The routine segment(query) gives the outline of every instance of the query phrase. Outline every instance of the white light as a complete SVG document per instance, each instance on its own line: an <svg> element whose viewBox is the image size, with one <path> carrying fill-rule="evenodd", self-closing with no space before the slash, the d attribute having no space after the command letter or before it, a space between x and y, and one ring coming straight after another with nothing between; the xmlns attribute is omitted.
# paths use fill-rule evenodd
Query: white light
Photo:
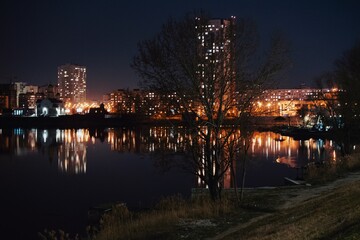
<svg viewBox="0 0 360 240"><path fill-rule="evenodd" d="M48 137L48 133L47 130L44 130L42 136L43 136L43 140L45 144L46 142Z"/></svg>
<svg viewBox="0 0 360 240"><path fill-rule="evenodd" d="M48 115L48 108L44 107L43 106L42 113L44 116Z"/></svg>

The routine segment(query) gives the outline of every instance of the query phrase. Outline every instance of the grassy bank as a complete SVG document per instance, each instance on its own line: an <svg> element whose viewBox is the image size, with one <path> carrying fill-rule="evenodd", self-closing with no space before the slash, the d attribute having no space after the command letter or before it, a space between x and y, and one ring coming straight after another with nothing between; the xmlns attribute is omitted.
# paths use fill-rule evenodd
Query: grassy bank
<svg viewBox="0 0 360 240"><path fill-rule="evenodd" d="M105 240L112 239L177 239L188 238L193 236L199 239L212 234L215 226L213 220L234 213L236 208L236 204L228 199L215 203L206 198L196 199L189 201L183 199L180 197L177 196L164 199L153 209L149 211L138 213L129 212L127 208L123 206L115 207L109 214L105 214L101 221L100 227L100 231L95 232L95 239ZM200 230L205 228L213 230L205 232Z"/></svg>
<svg viewBox="0 0 360 240"><path fill-rule="evenodd" d="M213 202L205 197L185 200L178 196L167 198L163 200L151 210L143 212L131 212L123 205L114 206L111 212L104 215L98 227L89 229L89 236L82 239L93 240L134 239L216 239L287 239L291 240L304 239L360 239L360 171L360 153L353 154L334 162L322 165L310 166L307 173L307 180L312 182L313 186L307 186L287 187L271 189L251 190L246 190L244 199L239 205L231 194L224 196L221 202ZM74 239L69 236L62 237L53 232L51 237L44 236L43 239Z"/></svg>
<svg viewBox="0 0 360 240"><path fill-rule="evenodd" d="M263 239L287 239L291 240L304 239L360 239L360 207L359 203L360 195L360 181L356 181L341 186L330 192L300 203L288 209L281 210L246 227L242 228L225 238L227 240L240 238L252 240Z"/></svg>
<svg viewBox="0 0 360 240"><path fill-rule="evenodd" d="M245 226L240 224L232 233L223 238L214 238L227 240L238 239L247 239L251 240L266 239L285 239L289 240L312 239L346 239L360 239L360 153L356 152L351 155L339 158L336 162L331 162L320 165L310 165L307 171L306 179L315 186L307 187L288 189L278 193L283 202L274 207L279 209L272 214L266 216L259 220Z"/></svg>

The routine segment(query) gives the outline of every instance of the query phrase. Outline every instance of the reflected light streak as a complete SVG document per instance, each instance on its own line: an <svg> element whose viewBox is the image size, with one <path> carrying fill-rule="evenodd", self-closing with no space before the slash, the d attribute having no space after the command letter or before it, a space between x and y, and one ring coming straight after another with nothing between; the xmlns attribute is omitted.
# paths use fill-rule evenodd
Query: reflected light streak
<svg viewBox="0 0 360 240"><path fill-rule="evenodd" d="M27 151L38 151L39 148L48 148L52 145L56 148L59 171L69 173L86 173L87 158L87 152L86 148L88 144L95 144L98 137L104 140L110 145L111 151L150 153L158 151L175 152L187 152L188 144L201 143L201 140L192 137L192 135L185 132L179 131L183 128L157 127L151 127L146 129L140 130L122 128L118 129L109 129L94 132L91 137L88 129L42 130L35 129L29 130L15 129L12 137L4 136L4 130L0 135L0 149L13 149L14 153L19 154L23 154ZM297 159L304 159L300 161L317 161L323 159L333 160L336 161L337 155L333 145L335 145L333 141L317 141L313 139L302 141L296 141L289 137L284 137L285 140L277 141L274 139L279 139L277 134L268 132L255 132L250 142L249 152L251 152L249 159L256 158L293 166L293 163L288 161L277 161L276 158ZM240 132L235 132L238 137ZM240 144L245 144L244 139ZM232 139L238 139L235 135ZM213 140L213 145L217 142ZM204 162L204 158L200 161Z"/></svg>

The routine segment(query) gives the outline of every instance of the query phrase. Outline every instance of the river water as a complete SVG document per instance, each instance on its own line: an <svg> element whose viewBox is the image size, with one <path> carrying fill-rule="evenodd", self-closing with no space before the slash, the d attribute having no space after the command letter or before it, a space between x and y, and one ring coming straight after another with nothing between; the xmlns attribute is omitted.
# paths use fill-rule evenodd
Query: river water
<svg viewBox="0 0 360 240"><path fill-rule="evenodd" d="M95 130L81 129L0 129L0 164L1 220L0 231L2 236L8 239L37 239L37 233L47 229L62 229L70 233L83 232L89 221L87 214L90 208L106 203L122 202L132 209L140 209L152 206L162 197L177 194L189 197L192 188L197 186L197 179L185 171L175 168L164 169L154 154L164 147L169 151L177 152L184 148L181 134L173 127L144 127L140 128L99 129ZM270 132L258 132L253 135L249 151L246 186L250 187L263 186L276 186L284 184L284 177L296 178L299 174L298 168L310 162L337 161L337 145L331 140L311 139L299 141ZM224 183L226 187L232 183Z"/></svg>

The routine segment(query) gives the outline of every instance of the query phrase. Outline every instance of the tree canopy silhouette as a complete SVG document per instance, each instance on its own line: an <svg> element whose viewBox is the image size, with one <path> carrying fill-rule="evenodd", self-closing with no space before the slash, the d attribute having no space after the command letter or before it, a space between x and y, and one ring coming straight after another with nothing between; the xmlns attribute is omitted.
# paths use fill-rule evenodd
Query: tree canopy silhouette
<svg viewBox="0 0 360 240"><path fill-rule="evenodd" d="M151 39L142 41L138 45L138 52L133 61L132 67L142 77L141 86L162 93L176 93L179 108L186 117L187 129L189 137L186 141L191 151L191 159L185 167L201 179L208 186L211 197L215 200L221 197L222 182L224 175L232 166L234 159L234 152L242 148L241 138L249 136L247 122L252 113L253 103L264 89L274 85L277 75L288 63L288 45L280 34L273 35L268 48L260 47L256 26L251 20L233 18L225 19L214 19L203 13L192 13L179 20L171 18L163 25L159 33ZM223 125L230 119L232 124L225 129ZM260 53L260 49L268 49Z"/></svg>

